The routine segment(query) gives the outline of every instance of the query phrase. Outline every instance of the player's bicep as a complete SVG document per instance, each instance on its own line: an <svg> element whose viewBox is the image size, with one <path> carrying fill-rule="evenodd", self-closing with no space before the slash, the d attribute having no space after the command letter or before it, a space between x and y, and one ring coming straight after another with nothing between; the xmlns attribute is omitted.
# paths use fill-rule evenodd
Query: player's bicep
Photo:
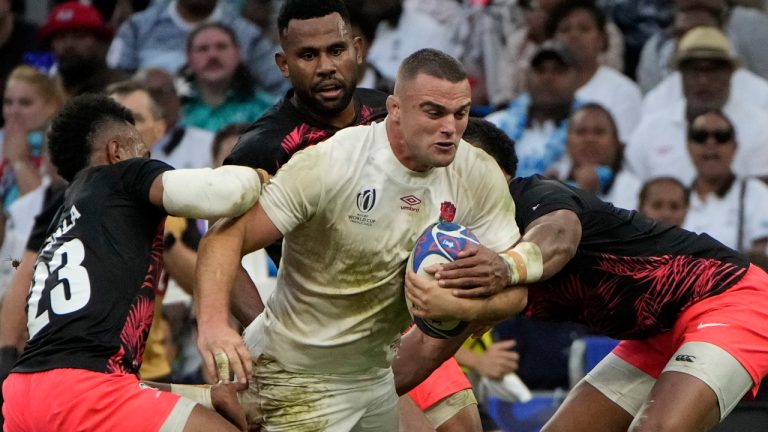
<svg viewBox="0 0 768 432"><path fill-rule="evenodd" d="M159 208L163 208L163 193L164 191L163 186L162 175L158 175L152 182L149 191L149 201L155 206Z"/></svg>
<svg viewBox="0 0 768 432"><path fill-rule="evenodd" d="M283 235L258 202L250 210L240 217L238 222L243 224L243 240L242 253L243 255L263 248L273 243L282 237Z"/></svg>

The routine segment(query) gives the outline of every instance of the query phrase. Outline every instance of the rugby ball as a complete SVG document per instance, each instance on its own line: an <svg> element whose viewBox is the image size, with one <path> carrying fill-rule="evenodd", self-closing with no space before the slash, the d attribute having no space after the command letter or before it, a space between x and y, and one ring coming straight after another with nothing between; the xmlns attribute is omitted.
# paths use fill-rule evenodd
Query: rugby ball
<svg viewBox="0 0 768 432"><path fill-rule="evenodd" d="M451 262L457 258L457 254L471 243L479 244L477 237L467 228L456 223L441 222L428 227L418 239L409 257L408 268L421 277L432 279L432 275L423 270L434 264ZM441 320L423 319L412 316L412 304L406 296L406 301L409 312L418 328L429 336L437 338L449 338L461 334L467 326L468 322L457 320Z"/></svg>

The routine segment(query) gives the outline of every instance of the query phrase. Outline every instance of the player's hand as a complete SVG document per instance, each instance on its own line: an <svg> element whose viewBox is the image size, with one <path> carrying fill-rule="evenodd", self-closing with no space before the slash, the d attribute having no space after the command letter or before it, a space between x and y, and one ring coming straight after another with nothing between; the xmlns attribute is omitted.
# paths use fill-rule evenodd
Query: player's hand
<svg viewBox="0 0 768 432"><path fill-rule="evenodd" d="M508 267L504 260L491 250L481 245L471 244L458 254L459 259L449 263L433 265L425 270L429 273L433 273L441 288L452 288L452 294L457 297L470 298L487 297L500 292L507 286L509 280Z"/></svg>
<svg viewBox="0 0 768 432"><path fill-rule="evenodd" d="M245 413L238 401L237 392L248 390L248 384L239 382L230 383L228 382L220 382L211 386L211 401L214 408L220 415L236 426L239 430L243 431L247 430L248 426Z"/></svg>
<svg viewBox="0 0 768 432"><path fill-rule="evenodd" d="M218 326L198 326L198 347L204 362L205 369L210 375L216 377L220 381L230 381L230 371L234 372L236 380L242 383L247 383L252 371L252 362L250 354L241 336L226 323Z"/></svg>
<svg viewBox="0 0 768 432"><path fill-rule="evenodd" d="M476 367L476 371L481 375L496 380L500 380L509 373L516 372L519 365L519 353L512 350L516 344L516 340L502 340L493 342L484 353L480 354L481 358Z"/></svg>
<svg viewBox="0 0 768 432"><path fill-rule="evenodd" d="M471 318L466 316L467 308L462 304L471 300L459 299L452 295L451 290L444 289L439 286L436 281L427 279L419 276L409 269L406 273L405 282L405 288L406 295L412 304L411 312L415 317L431 319L458 319L470 322Z"/></svg>

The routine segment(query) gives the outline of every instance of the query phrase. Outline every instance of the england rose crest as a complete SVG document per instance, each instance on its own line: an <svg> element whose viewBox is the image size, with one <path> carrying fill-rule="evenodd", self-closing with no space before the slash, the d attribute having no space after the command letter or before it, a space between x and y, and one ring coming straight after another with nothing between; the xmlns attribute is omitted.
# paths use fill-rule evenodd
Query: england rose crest
<svg viewBox="0 0 768 432"><path fill-rule="evenodd" d="M454 204L448 201L441 202L440 213L440 222L445 222L449 223L453 222L454 218L455 218L456 208Z"/></svg>

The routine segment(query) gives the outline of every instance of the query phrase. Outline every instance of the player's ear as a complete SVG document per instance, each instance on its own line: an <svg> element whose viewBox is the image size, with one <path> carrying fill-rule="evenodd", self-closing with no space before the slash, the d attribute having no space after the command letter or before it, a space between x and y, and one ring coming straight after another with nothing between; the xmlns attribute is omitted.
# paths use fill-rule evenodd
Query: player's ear
<svg viewBox="0 0 768 432"><path fill-rule="evenodd" d="M289 73L286 57L283 52L276 52L275 55L275 62L280 70L284 78L289 78L290 74Z"/></svg>
<svg viewBox="0 0 768 432"><path fill-rule="evenodd" d="M352 44L355 50L356 54L356 63L360 66L363 62L363 48L364 50L362 38L356 36L353 40L353 44Z"/></svg>
<svg viewBox="0 0 768 432"><path fill-rule="evenodd" d="M393 121L399 122L400 114L400 104L399 97L392 95L387 96L386 104L388 115L392 117Z"/></svg>
<svg viewBox="0 0 768 432"><path fill-rule="evenodd" d="M123 160L120 143L116 139L112 139L106 144L105 149L107 156L107 160L110 165L117 163Z"/></svg>

